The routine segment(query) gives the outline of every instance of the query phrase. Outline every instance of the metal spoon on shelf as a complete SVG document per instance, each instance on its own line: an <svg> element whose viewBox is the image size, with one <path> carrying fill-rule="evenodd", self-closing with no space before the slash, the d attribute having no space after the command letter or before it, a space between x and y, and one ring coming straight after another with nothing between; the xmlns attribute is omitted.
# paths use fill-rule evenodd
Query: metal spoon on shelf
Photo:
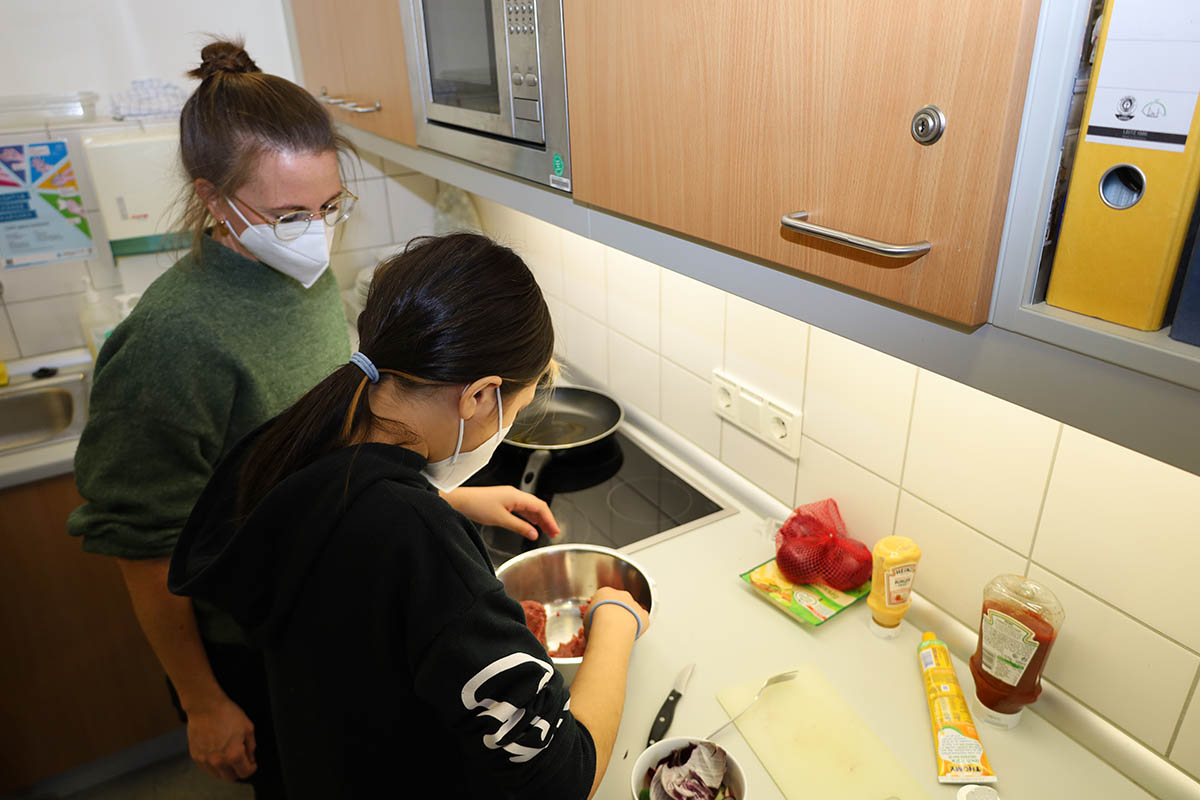
<svg viewBox="0 0 1200 800"><path fill-rule="evenodd" d="M796 670L792 670L774 675L766 679L749 704L741 711L711 733L705 738L711 741L716 735L732 724L754 706L765 690L768 687L776 684L789 681L795 678L797 674Z"/></svg>

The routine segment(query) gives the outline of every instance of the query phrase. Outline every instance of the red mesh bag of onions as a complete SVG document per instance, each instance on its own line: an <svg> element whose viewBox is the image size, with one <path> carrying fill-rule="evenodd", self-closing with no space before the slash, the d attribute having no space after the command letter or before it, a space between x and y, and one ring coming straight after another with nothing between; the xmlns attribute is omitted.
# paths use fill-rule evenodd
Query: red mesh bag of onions
<svg viewBox="0 0 1200 800"><path fill-rule="evenodd" d="M781 573L794 583L822 583L841 591L851 591L871 578L872 557L868 548L861 542L850 537L835 500L831 498L797 507L776 534L776 563Z"/></svg>

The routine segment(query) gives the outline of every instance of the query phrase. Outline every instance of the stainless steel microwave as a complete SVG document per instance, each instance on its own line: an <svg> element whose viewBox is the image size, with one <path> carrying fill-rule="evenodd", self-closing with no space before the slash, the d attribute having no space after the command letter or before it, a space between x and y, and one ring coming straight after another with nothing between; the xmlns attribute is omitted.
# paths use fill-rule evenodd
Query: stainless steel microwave
<svg viewBox="0 0 1200 800"><path fill-rule="evenodd" d="M568 192L572 191L561 0L409 0L401 5L405 12L410 1L412 20L405 19L417 144Z"/></svg>

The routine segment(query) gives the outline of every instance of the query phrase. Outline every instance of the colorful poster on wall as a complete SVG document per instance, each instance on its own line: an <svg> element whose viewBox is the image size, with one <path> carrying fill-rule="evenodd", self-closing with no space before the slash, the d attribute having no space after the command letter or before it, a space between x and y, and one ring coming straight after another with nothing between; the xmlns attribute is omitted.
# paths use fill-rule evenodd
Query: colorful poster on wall
<svg viewBox="0 0 1200 800"><path fill-rule="evenodd" d="M86 258L94 254L92 235L85 216L81 196L65 140L0 144L0 266L7 269Z"/></svg>

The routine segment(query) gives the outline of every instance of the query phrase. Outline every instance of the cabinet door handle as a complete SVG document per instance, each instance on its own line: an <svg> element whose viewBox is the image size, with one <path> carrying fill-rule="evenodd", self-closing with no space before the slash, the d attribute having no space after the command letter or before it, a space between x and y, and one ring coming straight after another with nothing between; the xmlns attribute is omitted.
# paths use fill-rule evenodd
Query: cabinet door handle
<svg viewBox="0 0 1200 800"><path fill-rule="evenodd" d="M807 222L808 212L802 211L783 216L780 222L783 226L801 233L885 257L896 258L906 258L923 255L932 248L929 241L921 241L908 244L893 244L841 231Z"/></svg>
<svg viewBox="0 0 1200 800"><path fill-rule="evenodd" d="M381 111L381 103L377 101L371 106L359 106L355 103L350 103L342 107L354 113L369 113Z"/></svg>
<svg viewBox="0 0 1200 800"><path fill-rule="evenodd" d="M321 103L332 105L344 104L347 101L343 98L333 97L329 96L326 87L322 87L320 94L317 98Z"/></svg>

